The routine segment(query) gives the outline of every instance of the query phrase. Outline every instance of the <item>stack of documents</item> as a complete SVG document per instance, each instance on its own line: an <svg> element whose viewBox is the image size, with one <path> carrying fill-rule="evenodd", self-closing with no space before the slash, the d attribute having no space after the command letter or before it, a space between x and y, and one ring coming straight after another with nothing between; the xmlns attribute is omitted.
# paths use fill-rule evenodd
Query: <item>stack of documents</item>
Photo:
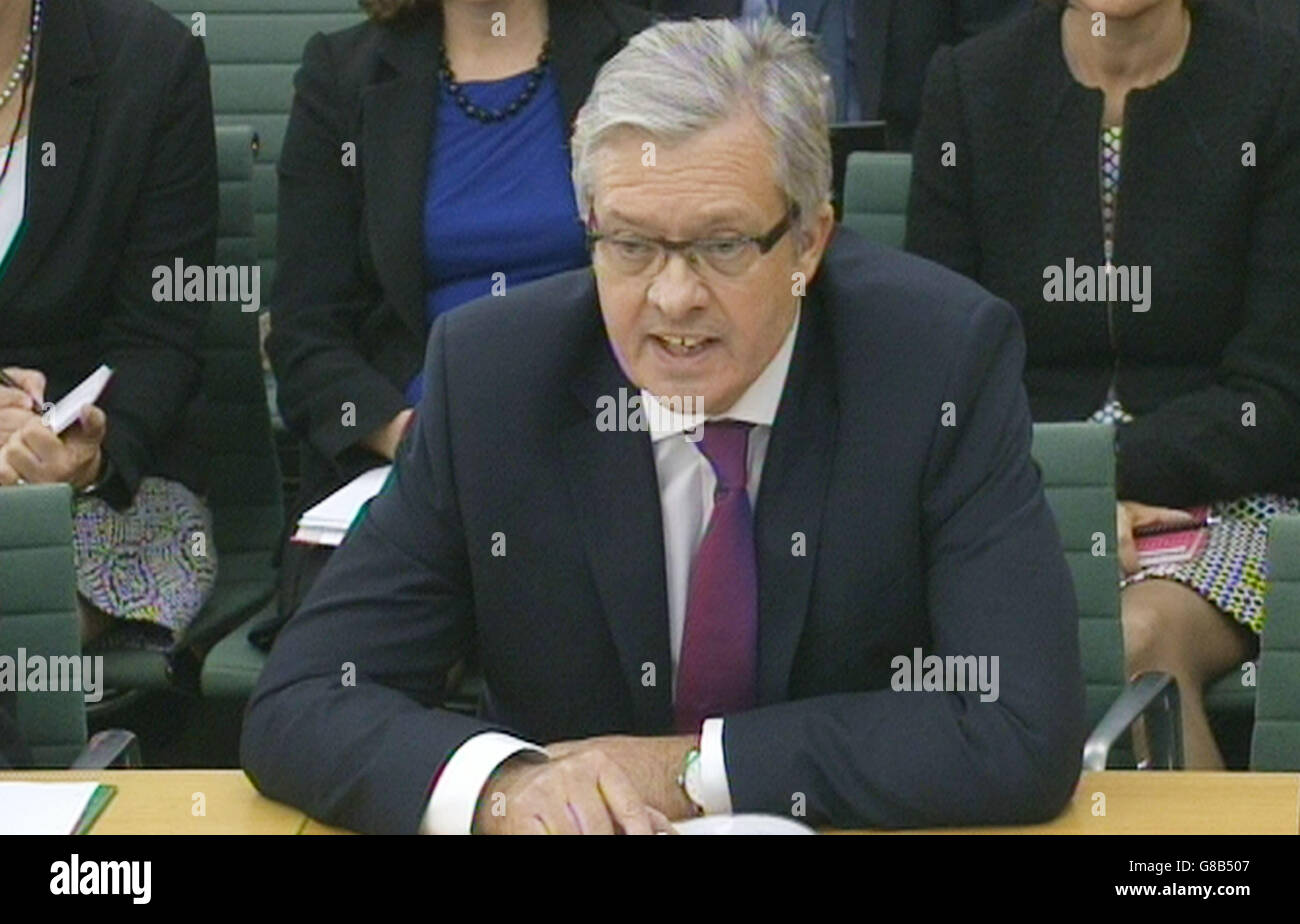
<svg viewBox="0 0 1300 924"><path fill-rule="evenodd" d="M102 785L96 782L52 782L4 781L0 784L0 835L62 834L84 834L112 797L117 787Z"/></svg>
<svg viewBox="0 0 1300 924"><path fill-rule="evenodd" d="M362 509L383 487L391 470L391 464L365 472L302 514L293 537L294 542L327 546L338 546Z"/></svg>

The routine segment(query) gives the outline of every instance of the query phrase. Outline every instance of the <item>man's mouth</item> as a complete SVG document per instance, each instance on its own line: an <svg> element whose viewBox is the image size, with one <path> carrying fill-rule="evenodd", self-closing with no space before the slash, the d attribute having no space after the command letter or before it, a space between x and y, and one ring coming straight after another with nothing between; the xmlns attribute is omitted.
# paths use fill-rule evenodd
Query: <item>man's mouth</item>
<svg viewBox="0 0 1300 924"><path fill-rule="evenodd" d="M675 357L686 357L698 354L717 341L714 337L698 335L652 334L652 339L662 350Z"/></svg>

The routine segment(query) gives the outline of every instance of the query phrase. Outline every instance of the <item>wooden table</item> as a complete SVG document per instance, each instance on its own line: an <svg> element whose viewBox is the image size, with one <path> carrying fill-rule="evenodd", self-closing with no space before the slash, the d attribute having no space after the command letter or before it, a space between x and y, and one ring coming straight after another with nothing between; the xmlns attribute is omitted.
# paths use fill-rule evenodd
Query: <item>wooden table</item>
<svg viewBox="0 0 1300 924"><path fill-rule="evenodd" d="M95 781L119 788L91 829L93 834L299 834L307 817L300 811L260 796L240 770L209 770L0 771L0 780L47 781Z"/></svg>
<svg viewBox="0 0 1300 924"><path fill-rule="evenodd" d="M1107 771L1085 774L1065 813L1050 823L1021 827L989 827L899 833L1000 834L1300 834L1300 774ZM346 832L309 819L301 812L259 796L240 770L117 770L109 771L2 771L0 780L94 780L119 787L114 798L91 830L95 834L137 833L252 834L337 834ZM896 832L845 831L835 833L875 834ZM203 815L197 813L201 792Z"/></svg>
<svg viewBox="0 0 1300 924"><path fill-rule="evenodd" d="M1300 834L1300 774L1289 773L1106 771L1084 774L1066 810L1056 819L1045 824L1026 826L941 829L895 833L1010 834ZM876 831L847 831L835 833L885 833Z"/></svg>

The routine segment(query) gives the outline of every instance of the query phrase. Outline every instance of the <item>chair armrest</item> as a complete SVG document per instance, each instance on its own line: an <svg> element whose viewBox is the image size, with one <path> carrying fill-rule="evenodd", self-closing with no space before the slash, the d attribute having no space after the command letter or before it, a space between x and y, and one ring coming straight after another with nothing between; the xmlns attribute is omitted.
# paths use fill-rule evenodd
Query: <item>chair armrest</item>
<svg viewBox="0 0 1300 924"><path fill-rule="evenodd" d="M85 747L71 765L70 769L105 769L115 766L123 768L142 767L142 762L138 738L134 733L123 729L107 729L92 736Z"/></svg>
<svg viewBox="0 0 1300 924"><path fill-rule="evenodd" d="M1087 770L1105 770L1111 748L1120 737L1140 717L1144 717L1151 751L1151 759L1142 769L1180 769L1183 764L1183 750L1180 705L1177 684L1171 674L1153 671L1142 674L1128 683L1089 736L1084 746L1083 767Z"/></svg>

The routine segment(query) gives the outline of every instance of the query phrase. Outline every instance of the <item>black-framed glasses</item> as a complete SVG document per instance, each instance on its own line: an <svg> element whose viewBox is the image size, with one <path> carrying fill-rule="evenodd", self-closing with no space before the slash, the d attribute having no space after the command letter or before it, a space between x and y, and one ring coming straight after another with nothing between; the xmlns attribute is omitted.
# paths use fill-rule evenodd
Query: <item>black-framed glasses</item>
<svg viewBox="0 0 1300 924"><path fill-rule="evenodd" d="M596 230L594 212L588 216L587 246L601 264L618 274L631 277L658 274L666 263L669 253L680 252L684 254L689 265L698 271L703 267L722 277L734 278L744 273L773 248L794 225L799 214L797 205L792 205L778 223L765 234L754 236L731 235L680 241L651 237L623 231L603 232Z"/></svg>

